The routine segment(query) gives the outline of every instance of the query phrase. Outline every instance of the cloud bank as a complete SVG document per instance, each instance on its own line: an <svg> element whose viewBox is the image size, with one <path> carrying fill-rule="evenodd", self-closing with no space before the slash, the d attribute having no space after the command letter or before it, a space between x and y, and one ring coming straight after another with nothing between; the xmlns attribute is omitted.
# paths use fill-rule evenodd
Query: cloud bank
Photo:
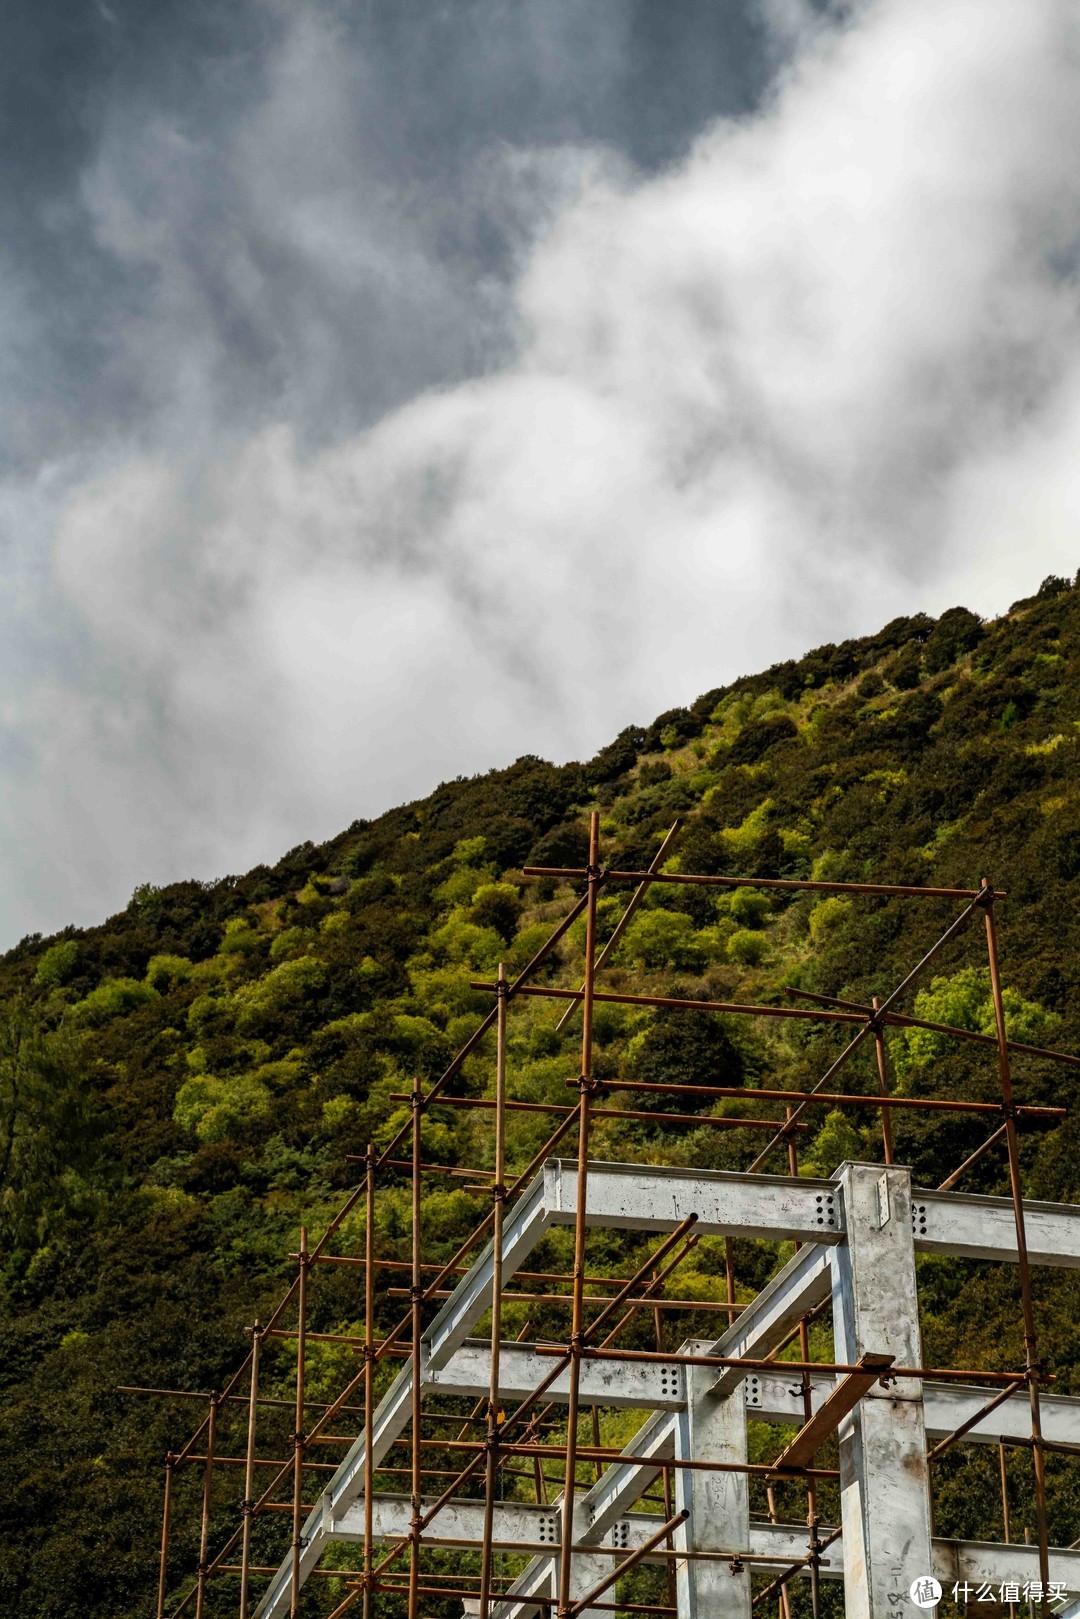
<svg viewBox="0 0 1080 1619"><path fill-rule="evenodd" d="M647 173L610 143L481 143L459 170L448 205L380 181L363 48L315 4L279 14L245 105L206 139L156 108L130 107L107 125L81 187L98 254L141 282L139 305L102 339L102 385L118 407L103 430L9 477L0 499L8 539L0 829L9 871L4 936L89 920L124 902L136 882L237 870L464 773L528 752L586 757L623 725L817 643L874 628L896 613L963 603L989 614L1079 561L1080 329L1076 277L1080 216L1080 25L1068 0L880 0L838 13L775 0L765 11L775 76L755 110L709 123L679 160ZM277 376L271 401L249 385L254 369Z"/></svg>

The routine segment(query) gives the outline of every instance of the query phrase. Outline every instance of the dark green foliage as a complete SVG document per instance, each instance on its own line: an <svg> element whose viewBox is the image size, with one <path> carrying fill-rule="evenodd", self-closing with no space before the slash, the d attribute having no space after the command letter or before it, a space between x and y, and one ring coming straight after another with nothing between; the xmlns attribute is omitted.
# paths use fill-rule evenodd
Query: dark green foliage
<svg viewBox="0 0 1080 1619"><path fill-rule="evenodd" d="M624 729L612 743L601 749L585 768L587 779L592 785L610 781L632 769L641 753L645 751L645 731L639 727L631 726Z"/></svg>
<svg viewBox="0 0 1080 1619"><path fill-rule="evenodd" d="M637 1082L687 1086L741 1086L747 1071L746 1059L726 1025L716 1018L705 1015L660 1011L640 1041L633 1049L628 1065L628 1077ZM701 1100L676 1094L634 1093L630 1105L647 1111L666 1112L686 1112L711 1105L709 1099Z"/></svg>
<svg viewBox="0 0 1080 1619"><path fill-rule="evenodd" d="M5 1251L27 1255L44 1246L50 1231L50 1216L58 1217L77 1202L79 1188L74 1176L92 1162L99 1121L94 1120L81 1050L68 1032L49 1030L37 1008L17 998L0 1007L0 1243Z"/></svg>
<svg viewBox="0 0 1080 1619"><path fill-rule="evenodd" d="M960 656L973 650L980 640L982 633L982 622L976 615L961 606L948 610L942 615L927 638L924 654L924 663L929 674L936 674L951 666Z"/></svg>
<svg viewBox="0 0 1080 1619"><path fill-rule="evenodd" d="M702 732L705 717L685 708L674 708L659 716L644 734L642 751L646 753L679 746Z"/></svg>
<svg viewBox="0 0 1080 1619"><path fill-rule="evenodd" d="M576 821L561 825L552 829L534 843L530 849L525 863L531 866L579 869L587 866L589 854L589 834L584 822Z"/></svg>
<svg viewBox="0 0 1080 1619"><path fill-rule="evenodd" d="M909 691L918 686L922 676L922 662L920 650L914 645L901 652L884 667L884 678L899 691Z"/></svg>
<svg viewBox="0 0 1080 1619"><path fill-rule="evenodd" d="M755 763L776 744L798 736L797 727L788 715L779 713L747 725L739 733L730 749L727 762L733 765Z"/></svg>
<svg viewBox="0 0 1080 1619"><path fill-rule="evenodd" d="M0 960L0 1499L12 1504L0 1527L0 1611L34 1619L75 1610L85 1619L133 1619L153 1611L158 1529L152 1504L164 1453L191 1432L193 1409L121 1399L116 1384L218 1387L243 1353L243 1327L282 1293L301 1220L318 1233L356 1179L346 1156L390 1139L403 1111L393 1096L440 1073L491 1005L469 982L526 962L580 891L579 883L523 880L520 865L585 866L589 808L603 804L603 860L623 870L647 867L677 814L684 823L674 855L687 871L968 886L985 874L1009 893L999 912L1009 1014L1061 1049L1080 1049L1080 592L1052 578L1005 619L985 624L964 608L894 620L876 635L815 650L625 731L584 766L523 757L508 769L442 784L430 795L240 877L139 888L126 909L95 928L27 938ZM779 893L764 903L712 889L656 885L609 970L619 984L731 1001L779 1001L785 984L856 999L888 994L953 916L948 904ZM842 1050L845 1031L661 1013L650 1019L611 1003L598 1006L596 1076L688 1084L813 1083ZM1014 1280L996 1268L935 1261L923 1269L925 1359L995 1367L1021 1359ZM604 1102L656 1117L603 1121L597 1153L745 1170L761 1138L664 1120L664 1113L746 1112L760 1103L611 1092ZM512 1011L511 1083L535 1099L566 1101L574 1036L555 1033L558 1011L532 1001ZM996 1073L979 1048L937 1049L905 1041L891 1048L895 1073L912 1095L995 1096ZM932 1183L984 1139L968 1116L897 1114L897 1158ZM1080 1392L1079 1285L1065 1273L1038 1272L1040 1331L1061 1392ZM1032 1196L1080 1200L1080 1122L1022 1135L1025 1184ZM958 1457L943 1470L935 1502L941 1533L997 1534L994 1506L974 1463ZM979 1027L986 1011L977 932L944 951L923 988ZM491 1166L490 1116L434 1106L424 1129L425 1152L445 1163ZM839 1154L881 1155L875 1125L810 1109L800 1162L828 1171ZM425 1248L448 1259L476 1221L476 1198L440 1183L424 1205ZM328 1266L319 1277L314 1330L354 1332L361 1308L355 1271ZM1074 1539L1078 1505L1075 1463L1052 1458L1051 1539ZM185 1473L171 1576L174 1590L196 1562L197 1477ZM1071 1087L1043 1063L1022 1061L1015 1077L1021 1100L1071 1101ZM589 1263L624 1275L645 1253L620 1233L591 1233ZM580 923L541 969L542 983L580 984ZM735 1243L739 1286L762 1286L779 1257L766 1244ZM408 1257L408 1205L386 1203L379 1252ZM723 1297L723 1250L695 1249L697 1297ZM547 1122L521 1113L510 1131L515 1168L541 1147ZM487 1046L452 1078L450 1095L481 1094L491 1081ZM1007 1192L1002 1155L989 1154L967 1177L974 1191ZM280 1343L267 1360L267 1392L288 1399L291 1347ZM215 1494L215 1533L232 1519L238 1480L225 1476ZM871 1056L860 1053L845 1072L852 1087L877 1087ZM328 1581L305 1593L305 1612L328 1614L336 1601ZM262 1559L283 1554L282 1524L259 1526ZM531 1335L559 1338L566 1317L539 1309ZM379 1292L377 1332L395 1324L403 1302ZM610 891L601 905L601 937L608 938L624 902ZM345 1354L324 1372L329 1393L356 1371ZM207 1619L235 1611L235 1588L221 1583ZM652 1324L641 1311L625 1341L652 1348ZM678 1329L708 1338L717 1318L702 1313ZM1028 1503L1022 1456L1015 1461L1017 1513ZM263 1452L289 1443L285 1415Z"/></svg>
<svg viewBox="0 0 1080 1619"><path fill-rule="evenodd" d="M510 884L491 884L479 889L469 910L469 920L481 928L493 928L507 942L513 939L523 907L523 903L516 889Z"/></svg>

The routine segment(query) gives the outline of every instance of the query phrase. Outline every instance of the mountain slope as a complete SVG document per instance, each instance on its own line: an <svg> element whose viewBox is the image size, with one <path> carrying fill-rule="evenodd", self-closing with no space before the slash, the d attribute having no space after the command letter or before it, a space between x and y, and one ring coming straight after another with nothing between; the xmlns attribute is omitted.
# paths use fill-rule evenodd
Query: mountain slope
<svg viewBox="0 0 1080 1619"><path fill-rule="evenodd" d="M605 861L624 869L646 866L676 816L685 822L674 854L685 870L968 886L984 875L1009 893L999 916L1011 1022L1021 1036L1080 1051L1080 591L1053 579L999 621L984 625L964 610L891 622L878 636L820 649L630 729L583 766L523 758L506 770L444 784L428 797L235 879L138 889L126 910L97 928L26 940L0 960L0 1225L3 1229L0 1496L5 1503L0 1608L30 1619L67 1610L94 1619L151 1611L161 1459L195 1424L197 1410L116 1395L120 1383L206 1390L221 1383L243 1352L243 1328L281 1292L301 1218L318 1231L354 1179L347 1157L391 1138L412 1076L436 1076L488 1007L468 981L525 962L575 896L572 886L521 878L521 864L583 864L587 809L601 807ZM954 914L946 904L667 889L650 895L609 968L611 982L743 1000L775 1000L785 985L861 999L889 992ZM830 1031L667 1018L607 1006L598 1013L599 1074L793 1084L816 1078L840 1046ZM1001 1366L1023 1358L1012 1281L961 1264L925 1265L927 1357ZM755 1150L740 1133L662 1123L608 1120L595 1134L597 1155L744 1168ZM512 1094L562 1103L577 1034L556 1034L557 1013L532 1001L512 1019ZM995 1096L994 1063L931 1038L897 1036L890 1047L897 1080L914 1094ZM924 992L927 1015L983 1027L989 1002L977 936L949 949ZM983 1138L969 1119L898 1117L897 1159L938 1180ZM1039 1197L1080 1199L1080 1130L1074 1118L1023 1140L1028 1192ZM1042 1329L1062 1390L1080 1390L1076 1281L1039 1277ZM803 1165L827 1174L842 1157L879 1157L877 1129L818 1110L801 1148ZM474 1166L491 1162L483 1114L435 1108L424 1134L427 1156ZM432 1255L450 1254L478 1219L476 1199L440 1185L425 1195L424 1226ZM939 1505L960 1531L995 1533L993 1509L944 1467ZM346 1271L320 1280L320 1330L357 1330L361 1292ZM1072 1101L1068 1072L1029 1060L1016 1068L1022 1100ZM195 1564L194 1468L179 1483L175 1575ZM407 1253L408 1212L403 1178L380 1212L379 1253ZM1080 1531L1080 1494L1067 1468L1051 1468L1057 1540ZM680 1296L722 1297L722 1257L701 1243ZM314 1387L336 1392L356 1364L348 1351L313 1345ZM544 1123L522 1113L511 1130L512 1162L522 1165L544 1140ZM1004 1191L1004 1163L991 1155L969 1177L974 1190ZM577 982L575 931L546 974L553 983ZM463 1069L462 1090L479 1095L490 1080L490 1057L477 1055ZM740 1282L760 1286L762 1253L737 1244ZM266 1374L287 1394L290 1352L284 1345ZM534 1335L562 1333L562 1315L533 1311ZM240 1495L238 1478L220 1487L222 1523ZM610 932L626 898L602 901L601 926ZM381 1297L379 1330L393 1323L403 1301ZM860 1058L847 1071L852 1087L877 1083ZM679 1324L709 1336L716 1319L703 1313Z"/></svg>

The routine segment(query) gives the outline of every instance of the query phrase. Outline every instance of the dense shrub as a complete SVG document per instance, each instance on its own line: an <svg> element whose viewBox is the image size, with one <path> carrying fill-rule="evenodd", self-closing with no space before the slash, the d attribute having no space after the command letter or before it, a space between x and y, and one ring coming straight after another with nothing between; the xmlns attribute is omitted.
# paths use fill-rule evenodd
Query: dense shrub
<svg viewBox="0 0 1080 1619"><path fill-rule="evenodd" d="M798 733L796 725L787 714L777 713L746 725L735 739L728 754L727 763L734 765L738 764L755 763L776 744L797 737Z"/></svg>
<svg viewBox="0 0 1080 1619"><path fill-rule="evenodd" d="M72 1008L72 1016L81 1023L99 1025L112 1019L126 1016L140 1007L157 999L157 992L150 984L129 978L113 978L105 981Z"/></svg>
<svg viewBox="0 0 1080 1619"><path fill-rule="evenodd" d="M193 965L186 957L167 953L154 955L148 964L145 978L148 985L159 993L165 993L177 984L182 983L190 977Z"/></svg>
<svg viewBox="0 0 1080 1619"><path fill-rule="evenodd" d="M768 949L767 940L762 933L748 929L739 929L727 940L726 953L729 960L744 965L757 966L764 960Z"/></svg>
<svg viewBox="0 0 1080 1619"><path fill-rule="evenodd" d="M702 955L693 920L684 913L659 908L640 911L626 931L619 946L621 956L649 967L695 967L701 965Z"/></svg>
<svg viewBox="0 0 1080 1619"><path fill-rule="evenodd" d="M46 985L54 986L66 984L74 973L79 957L79 945L75 939L66 939L58 942L43 953L37 965L34 977L36 982Z"/></svg>
<svg viewBox="0 0 1080 1619"><path fill-rule="evenodd" d="M627 1065L628 1077L638 1082L684 1086L741 1086L748 1073L747 1061L725 1023L717 1017L702 1014L659 1011L642 1034L632 1041ZM684 1094L632 1093L633 1100L627 1105L651 1111L684 1112L711 1106L709 1098L702 1098L700 1103Z"/></svg>

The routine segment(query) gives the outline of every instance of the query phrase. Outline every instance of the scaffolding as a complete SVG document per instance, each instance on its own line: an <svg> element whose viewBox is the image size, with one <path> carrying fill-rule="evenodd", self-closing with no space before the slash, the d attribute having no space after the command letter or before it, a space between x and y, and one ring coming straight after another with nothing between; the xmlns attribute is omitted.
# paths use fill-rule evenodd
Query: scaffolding
<svg viewBox="0 0 1080 1619"><path fill-rule="evenodd" d="M1049 1543L1045 1456L1080 1456L1080 1398L1055 1394L1038 1344L1031 1266L1080 1267L1080 1206L1036 1203L1022 1195L1019 1136L1023 1127L1060 1121L1066 1109L1016 1101L1012 1068L1015 1053L1077 1067L1080 1059L1009 1038L998 960L996 892L985 878L976 890L693 874L666 870L678 822L645 872L605 869L595 813L587 868L524 868L524 876L578 885L581 891L522 972L472 984L492 999L491 1009L436 1082L404 1093L410 1117L381 1151L369 1145L354 1189L315 1243L301 1229L294 1280L266 1321L253 1323L247 1355L220 1391L125 1390L206 1401L206 1414L185 1444L166 1458L156 1619L230 1612L266 1619L300 1615L310 1577L344 1582L333 1619L355 1607L369 1619L392 1597L414 1619L438 1601L485 1619L588 1619L611 1612L747 1619L762 1607L790 1619L794 1591L804 1589L817 1619L822 1581L842 1580L847 1619L908 1612L919 1579L965 1588L1022 1579L1037 1607L1080 1594L1080 1547ZM895 989L861 1004L794 989L778 1004L746 1004L604 990L599 977L646 893L659 883L949 903L957 913ZM602 1004L839 1026L849 1041L812 1087L690 1086L596 1076L594 1013ZM996 1368L923 1365L915 1254L934 1253L1016 1265L1024 1364ZM995 1100L898 1095L890 1079L886 1030L921 1029L990 1048L997 1068ZM508 1017L530 997L561 1003L560 1029L579 1012L582 1056L565 1105L515 1096L508 1061ZM993 1034L940 1024L901 1011L899 1004L952 942L973 927L983 931L994 1015ZM739 1171L596 1160L591 1132L612 1118L735 1132L750 1161ZM935 1535L934 1466L960 1444L998 1447L1003 1540L977 1543ZM935 1189L917 1189L894 1155L893 1118L904 1111L982 1118L990 1133ZM821 1106L880 1119L881 1161L843 1163L828 1180L800 1174L799 1143L809 1110ZM421 1124L431 1107L484 1110L493 1128L494 1165L478 1170L425 1160ZM447 1262L425 1261L422 1189L448 1177L491 1207ZM313 1331L310 1290L322 1267L352 1267L363 1282L363 1336ZM709 1235L724 1239L723 1298L679 1298L664 1291L696 1244ZM411 1227L409 1261L376 1255L377 1197L407 1172ZM176 1477L186 1468L202 1469L197 1565L180 1570L172 1546ZM738 1300L734 1240L793 1245L792 1256L752 1298ZM355 1351L361 1365L331 1401L309 1398L307 1351L325 1341ZM590 1231L646 1235L651 1249L626 1277L588 1273ZM503 1340L507 1306L564 1308L569 1324L561 1342ZM585 955L579 989L536 983L538 971L582 919ZM519 1172L507 1170L507 1121L516 1111L546 1116L552 1132ZM1013 1539L1007 1451L1029 1457L1035 1541ZM295 1345L295 1398L260 1393L263 1354L278 1339ZM448 1087L473 1052L495 1039L494 1095L453 1095ZM1007 1157L1008 1199L957 1191L968 1170L997 1148ZM683 1310L722 1316L722 1335L671 1346L668 1318ZM543 1236L562 1228L574 1242L570 1272L525 1269ZM375 1338L378 1274L398 1271L409 1284L380 1291L409 1301L395 1327ZM239 1520L223 1528L213 1486L217 1469L236 1469L243 1478ZM642 1564L662 1571L662 1601L619 1600L619 1583ZM750 1461L747 1437L756 1421L796 1428L772 1459ZM840 1070L872 1044L877 1090L835 1090ZM602 892L631 893L614 933L599 948L597 905ZM602 1444L604 1421L630 1410L650 1413L626 1445ZM260 1429L292 1417L286 1455L260 1455ZM619 1340L643 1315L653 1323L655 1348L628 1348ZM335 1236L362 1216L363 1253L333 1253ZM360 1548L359 1567L323 1568L325 1551L349 1542ZM290 1538L275 1560L259 1561L257 1548L284 1518ZM833 1359L823 1358L813 1330L832 1308ZM687 1112L600 1105L618 1094ZM738 1114L689 1111L689 1100L741 1104ZM783 1519L777 1497L802 1499L798 1522ZM839 1522L822 1517L822 1497L839 1493ZM818 1453L836 1438L840 1466L823 1466ZM376 1401L376 1382L395 1361L400 1369Z"/></svg>

